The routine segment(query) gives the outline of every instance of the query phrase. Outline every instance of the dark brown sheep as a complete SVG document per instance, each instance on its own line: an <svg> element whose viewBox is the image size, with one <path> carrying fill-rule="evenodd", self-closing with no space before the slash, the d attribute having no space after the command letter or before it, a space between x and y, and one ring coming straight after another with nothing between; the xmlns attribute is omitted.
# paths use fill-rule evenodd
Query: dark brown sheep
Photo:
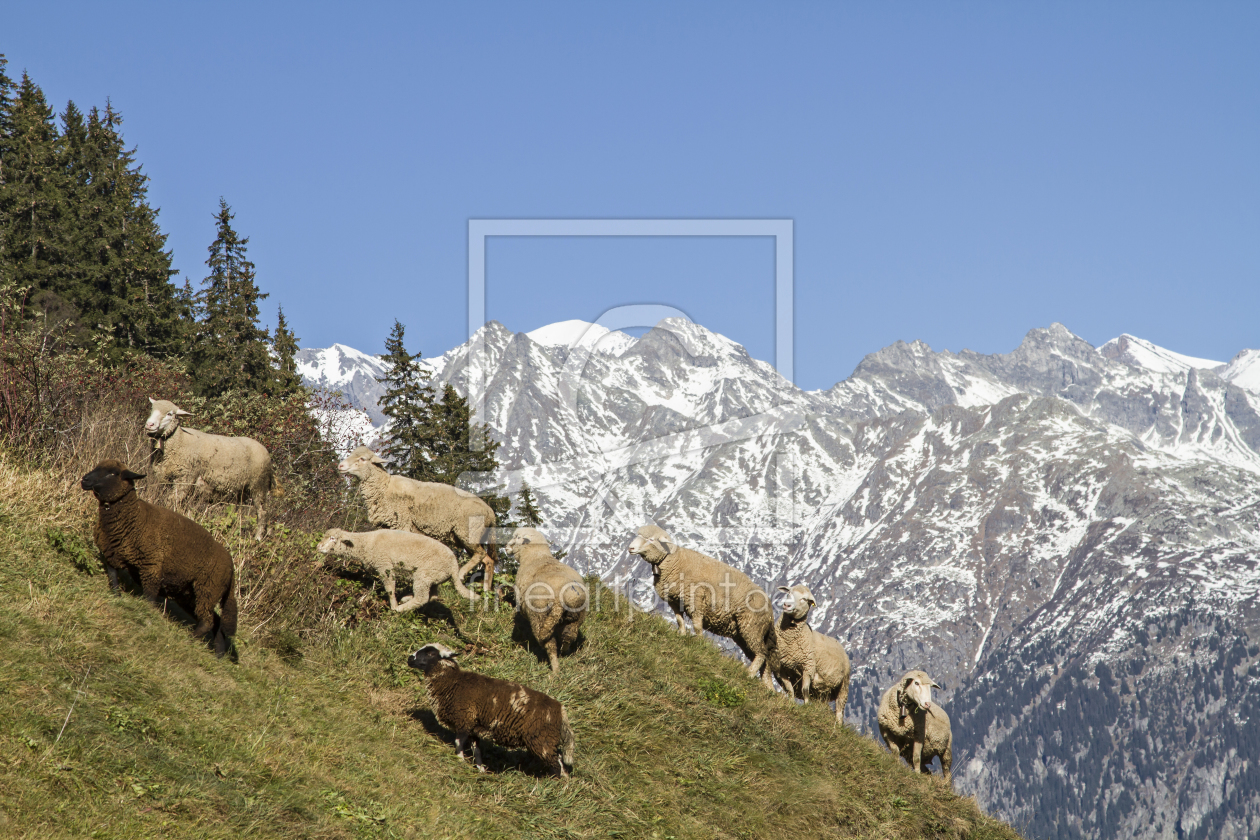
<svg viewBox="0 0 1260 840"><path fill-rule="evenodd" d="M196 618L193 636L211 641L218 657L227 652L237 626L237 606L234 583L234 564L228 551L199 524L175 512L139 499L133 482L146 476L128 470L121 461L105 460L82 478L81 487L92 492L99 501L99 518L94 530L95 542L103 555L111 589L118 591L118 570L127 570L139 583L147 600L160 607L163 595L170 598ZM221 605L221 616L215 613L215 605Z"/></svg>
<svg viewBox="0 0 1260 840"><path fill-rule="evenodd" d="M566 777L566 765L572 769L574 757L574 738L563 706L550 696L518 684L462 670L454 660L454 653L441 644L429 644L412 653L408 659L408 665L424 673L429 694L438 721L456 732L456 753L463 759L468 742L472 740L474 765L485 772L479 739L488 738L505 747L524 748L547 764L556 775Z"/></svg>

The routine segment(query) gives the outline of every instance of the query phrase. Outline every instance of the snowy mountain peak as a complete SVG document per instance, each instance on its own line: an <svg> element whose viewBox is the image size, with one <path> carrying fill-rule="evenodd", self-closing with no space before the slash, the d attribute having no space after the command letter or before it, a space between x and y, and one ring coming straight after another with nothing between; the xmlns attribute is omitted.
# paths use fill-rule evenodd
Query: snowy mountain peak
<svg viewBox="0 0 1260 840"><path fill-rule="evenodd" d="M555 323L527 332L526 335L537 344L550 348L568 348L581 347L614 356L618 356L636 342L634 337L622 332L610 330L598 324L575 319Z"/></svg>
<svg viewBox="0 0 1260 840"><path fill-rule="evenodd" d="M1192 369L1205 369L1214 370L1223 366L1222 362L1193 357L1173 352L1142 339L1124 334L1107 342L1099 348L1099 352L1106 358L1158 373L1184 373Z"/></svg>
<svg viewBox="0 0 1260 840"><path fill-rule="evenodd" d="M335 389L349 383L357 373L365 371L380 376L384 371L384 367L379 358L342 344L334 344L330 347L321 349L308 349L299 351L296 356L298 373L306 380L322 388Z"/></svg>
<svg viewBox="0 0 1260 840"><path fill-rule="evenodd" d="M1223 370L1219 372L1223 379L1239 387L1260 395L1260 350L1254 349L1248 349L1242 351L1233 358Z"/></svg>

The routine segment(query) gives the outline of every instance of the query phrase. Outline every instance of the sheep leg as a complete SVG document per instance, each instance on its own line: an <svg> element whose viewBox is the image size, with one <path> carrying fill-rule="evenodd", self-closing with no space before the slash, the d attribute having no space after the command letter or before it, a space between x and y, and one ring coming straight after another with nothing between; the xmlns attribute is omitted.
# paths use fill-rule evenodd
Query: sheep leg
<svg viewBox="0 0 1260 840"><path fill-rule="evenodd" d="M404 597L395 609L400 612L417 609L424 606L432 596L432 588L421 572L417 571L413 576L412 581L413 595Z"/></svg>
<svg viewBox="0 0 1260 840"><path fill-rule="evenodd" d="M147 570L143 570L138 573L140 579L143 597L155 606L161 608L163 599L160 596L160 578L152 572Z"/></svg>
<svg viewBox="0 0 1260 840"><path fill-rule="evenodd" d="M196 599L194 603L194 615L198 620L192 632L196 639L207 639L215 630L214 600L207 603L207 599L195 595Z"/></svg>
<svg viewBox="0 0 1260 840"><path fill-rule="evenodd" d="M545 647L553 674L559 673L558 648L558 644L554 634L546 643Z"/></svg>
<svg viewBox="0 0 1260 840"><path fill-rule="evenodd" d="M847 680L842 687L837 689L833 698L835 703L836 719L838 724L843 723L843 717L844 709L847 703L847 699L849 688Z"/></svg>
<svg viewBox="0 0 1260 840"><path fill-rule="evenodd" d="M396 599L394 575L392 569L384 571L383 579L384 585L388 596L391 609L398 612L399 608Z"/></svg>
<svg viewBox="0 0 1260 840"><path fill-rule="evenodd" d="M764 683L773 691L773 685L769 676L769 669L766 665L766 658L764 654L758 653L753 657L751 662L747 669L748 676L755 678L762 677Z"/></svg>
<svg viewBox="0 0 1260 840"><path fill-rule="evenodd" d="M483 593L490 596L492 592L495 560L479 542L470 541L461 546L472 554L472 558L465 568L472 568L479 562L483 568Z"/></svg>

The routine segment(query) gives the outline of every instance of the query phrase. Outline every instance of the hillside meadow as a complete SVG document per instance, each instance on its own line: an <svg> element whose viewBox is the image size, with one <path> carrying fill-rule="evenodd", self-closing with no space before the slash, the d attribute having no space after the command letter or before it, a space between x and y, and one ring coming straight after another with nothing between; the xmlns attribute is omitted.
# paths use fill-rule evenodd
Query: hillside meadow
<svg viewBox="0 0 1260 840"><path fill-rule="evenodd" d="M237 662L219 659L191 639L186 626L131 594L111 595L90 535L97 505L67 470L36 469L0 449L0 693L7 708L0 722L0 837L194 838L279 837L657 837L1016 838L1014 830L982 814L972 799L953 795L938 776L917 776L869 738L839 726L821 703L802 707L765 691L707 640L678 636L669 622L637 610L592 579L600 604L584 625L584 641L555 677L519 636L509 607L472 608L444 584L440 602L422 614L381 611L382 593L369 580L319 571L313 548L319 535L278 526L261 547L230 509L205 511L203 517L241 563L283 565L286 580L318 579L313 596L330 600L320 620L280 629L272 602L243 596ZM455 756L452 734L435 721L418 675L405 666L406 653L432 640L462 651L462 667L538 687L565 703L577 737L577 760L571 780L553 779L525 753L489 747L484 775Z"/></svg>

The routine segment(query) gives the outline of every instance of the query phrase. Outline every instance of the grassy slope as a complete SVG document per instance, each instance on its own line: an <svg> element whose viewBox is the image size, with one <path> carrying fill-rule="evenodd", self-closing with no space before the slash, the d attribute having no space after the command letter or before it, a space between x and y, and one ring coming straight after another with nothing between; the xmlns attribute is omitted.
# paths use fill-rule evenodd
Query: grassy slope
<svg viewBox="0 0 1260 840"><path fill-rule="evenodd" d="M1013 830L980 814L972 800L955 797L936 778L917 777L868 739L836 726L820 703L801 708L763 690L705 640L679 637L659 618L606 608L587 619L585 643L554 680L539 659L513 639L509 612L474 613L446 586L442 592L459 628L415 614L390 615L307 649L292 665L253 641L244 619L239 665L217 660L192 642L186 629L133 596L111 596L88 544L95 503L71 482L17 470L0 455L0 699L0 836L194 837L507 836L588 837L1015 837ZM568 783L545 777L523 754L491 748L486 755L493 772L481 775L455 757L450 734L433 720L418 675L405 668L405 653L426 642L440 641L457 648L475 644L463 667L537 686L565 703L578 740L576 773Z"/></svg>

